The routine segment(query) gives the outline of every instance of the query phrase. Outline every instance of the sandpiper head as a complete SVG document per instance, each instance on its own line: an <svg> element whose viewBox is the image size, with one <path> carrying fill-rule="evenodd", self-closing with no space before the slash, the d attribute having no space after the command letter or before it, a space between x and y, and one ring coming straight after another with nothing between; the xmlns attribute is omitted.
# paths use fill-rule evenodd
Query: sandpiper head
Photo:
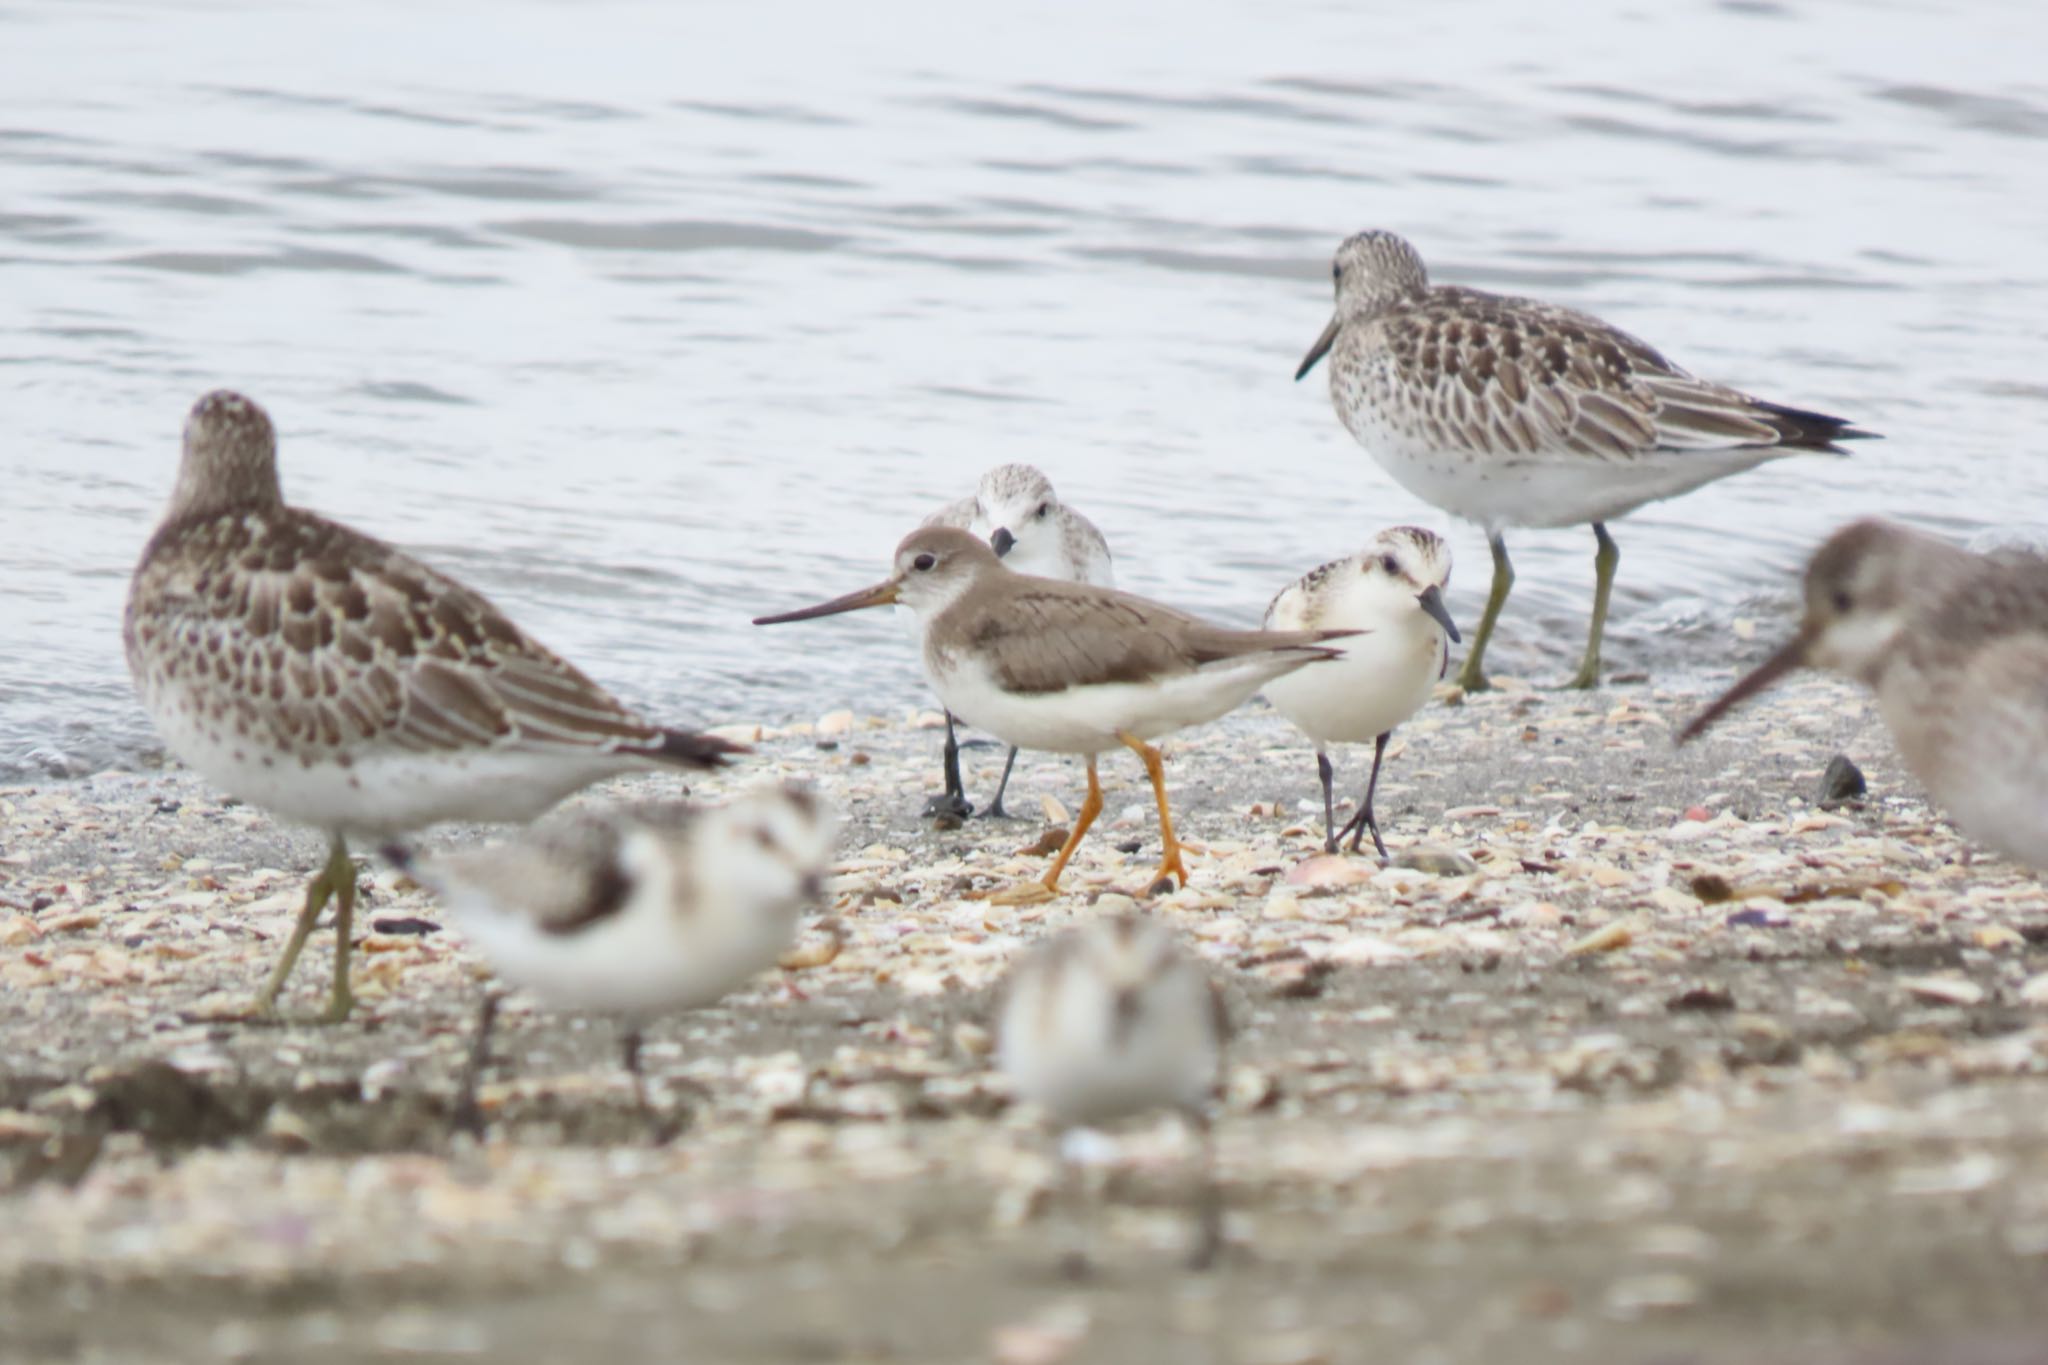
<svg viewBox="0 0 2048 1365"><path fill-rule="evenodd" d="M1331 267L1336 306L1330 323L1302 361L1295 376L1298 381L1331 349L1344 325L1380 311L1390 303L1421 293L1428 285L1427 270L1418 252L1404 237L1384 229L1370 229L1347 238L1336 251Z"/></svg>
<svg viewBox="0 0 2048 1365"><path fill-rule="evenodd" d="M1269 628L1310 629L1336 623L1361 626L1368 621L1393 625L1408 613L1418 611L1434 620L1453 643L1462 640L1442 596L1452 572L1449 544L1432 531L1411 525L1384 529L1358 553L1320 566L1279 593L1267 610L1266 623Z"/></svg>
<svg viewBox="0 0 2048 1365"><path fill-rule="evenodd" d="M982 477L977 490L977 502L982 518L990 528L989 543L999 558L1008 558L1022 546L1022 558L1029 559L1034 551L1058 537L1057 519L1060 503L1049 479L1033 465L1012 463L993 468Z"/></svg>
<svg viewBox="0 0 2048 1365"><path fill-rule="evenodd" d="M1937 569L1951 547L1895 524L1869 518L1846 525L1827 539L1809 562L1804 581L1804 616L1797 634L1773 655L1730 688L1679 734L1681 743L1695 737L1726 712L1801 667L1815 667L1841 673L1873 686L1878 682L1904 628L1908 598Z"/></svg>
<svg viewBox="0 0 2048 1365"><path fill-rule="evenodd" d="M769 625L814 618L902 602L924 616L940 610L969 589L982 574L1007 572L989 545L967 531L951 527L931 526L912 531L896 548L891 576L879 583L808 608L754 619L754 625Z"/></svg>
<svg viewBox="0 0 2048 1365"><path fill-rule="evenodd" d="M1431 530L1413 526L1398 526L1381 531L1359 556L1359 577L1376 589L1412 599L1417 608L1438 622L1453 643L1462 639L1441 594L1448 585L1451 572L1451 556L1448 542Z"/></svg>
<svg viewBox="0 0 2048 1365"><path fill-rule="evenodd" d="M182 458L172 501L173 516L215 511L245 505L275 505L282 501L276 466L276 433L269 417L257 403L231 390L216 390L202 397L191 410L184 428Z"/></svg>
<svg viewBox="0 0 2048 1365"><path fill-rule="evenodd" d="M701 895L744 914L767 909L796 910L822 897L824 876L831 859L835 829L831 814L807 787L789 784L764 787L744 793L722 806L706 811L693 826L693 859Z"/></svg>

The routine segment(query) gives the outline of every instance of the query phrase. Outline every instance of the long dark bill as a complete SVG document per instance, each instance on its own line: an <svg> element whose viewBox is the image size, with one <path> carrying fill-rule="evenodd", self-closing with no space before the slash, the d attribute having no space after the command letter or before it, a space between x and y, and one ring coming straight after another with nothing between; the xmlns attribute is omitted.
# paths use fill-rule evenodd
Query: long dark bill
<svg viewBox="0 0 2048 1365"><path fill-rule="evenodd" d="M1805 665L1810 641L1803 631L1754 670L1739 680L1682 730L1676 739L1680 745L1693 740L1727 712L1773 685L1786 675Z"/></svg>
<svg viewBox="0 0 2048 1365"><path fill-rule="evenodd" d="M895 603L898 599L899 583L892 579L816 605L785 613L755 618L752 623L758 626L777 624L816 618Z"/></svg>
<svg viewBox="0 0 2048 1365"><path fill-rule="evenodd" d="M1314 367L1332 347L1340 329L1340 320L1334 316L1302 361L1294 377L1298 381L1311 371Z"/></svg>
<svg viewBox="0 0 2048 1365"><path fill-rule="evenodd" d="M1434 619L1443 627L1452 643L1462 643L1461 635L1444 602L1439 588L1432 584L1416 597L1422 610Z"/></svg>

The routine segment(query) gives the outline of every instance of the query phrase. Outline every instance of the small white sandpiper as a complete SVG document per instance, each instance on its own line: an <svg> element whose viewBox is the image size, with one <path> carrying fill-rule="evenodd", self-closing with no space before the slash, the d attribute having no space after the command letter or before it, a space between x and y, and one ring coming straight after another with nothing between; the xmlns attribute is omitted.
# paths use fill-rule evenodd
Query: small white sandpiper
<svg viewBox="0 0 2048 1365"><path fill-rule="evenodd" d="M711 737L652 725L523 632L485 598L384 542L284 502L277 474L275 428L260 406L238 394L219 390L198 400L185 426L181 465L169 507L133 574L123 627L128 664L143 704L170 752L233 796L330 835L330 858L313 880L283 954L253 1008L267 1017L326 901L334 899L337 947L326 1021L343 1020L353 1007L348 972L356 875L346 847L350 836L381 840L445 820L526 821L578 788L621 772L659 767L712 768L743 748Z"/></svg>
<svg viewBox="0 0 2048 1365"><path fill-rule="evenodd" d="M1186 885L1187 876L1169 813L1161 756L1149 739L1219 718L1276 676L1335 657L1328 643L1350 631L1242 631L1217 627L1164 605L1115 590L1012 573L985 542L958 528L926 527L907 535L896 550L892 575L881 583L812 607L756 619L755 625L777 624L902 602L917 614L926 676L946 707L965 721L1021 748L1085 755L1089 790L1062 850L1036 890L1040 895L1057 894L1059 876L1102 806L1096 756L1121 744L1138 753L1151 781L1159 817L1163 858L1149 885Z"/></svg>
<svg viewBox="0 0 2048 1365"><path fill-rule="evenodd" d="M1212 1263L1222 1244L1222 1216L1208 1107L1219 1086L1229 1023L1220 993L1206 969L1168 927L1133 915L1107 916L1068 930L1024 957L1005 978L998 1016L998 1062L1020 1098L1038 1107L1059 1133L1164 1109L1178 1112L1198 1136L1202 1171L1197 1196L1198 1236L1190 1263L1199 1269ZM1086 1273L1086 1257L1076 1248L1065 1260L1069 1273Z"/></svg>
<svg viewBox="0 0 2048 1365"><path fill-rule="evenodd" d="M1374 812L1374 796L1390 732L1428 702L1434 685L1448 669L1448 645L1460 637L1441 596L1451 574L1450 548L1441 537L1423 528L1403 526L1381 531L1362 551L1316 568L1276 596L1264 618L1268 629L1291 630L1344 627L1362 632L1340 646L1340 656L1331 663L1279 677L1264 688L1267 700L1314 741L1325 810L1327 852L1335 853L1344 834L1350 833L1354 853L1368 831L1382 860L1388 857ZM1335 825L1329 743L1370 741L1376 746L1361 808L1342 830Z"/></svg>
<svg viewBox="0 0 2048 1365"><path fill-rule="evenodd" d="M994 467L981 476L976 493L951 504L927 518L923 524L968 530L984 539L1013 572L1113 588L1112 558L1106 539L1092 521L1059 499L1048 477L1033 465L1013 463ZM960 778L954 716L947 712L944 756L944 792L927 804L926 814L965 819L973 813ZM1019 750L1010 746L996 794L985 814L993 818L1008 818L1002 802Z"/></svg>
<svg viewBox="0 0 2048 1365"><path fill-rule="evenodd" d="M639 1060L642 1027L654 1015L706 1007L775 963L791 944L801 912L819 900L832 847L833 822L809 791L794 785L746 792L715 808L669 802L566 812L491 846L417 855L391 844L384 854L451 908L501 980L560 1010L603 1012L621 1017L622 1064L632 1077L637 1104L654 1121ZM481 1131L475 1085L485 1065L499 996L487 990L455 1112L458 1126Z"/></svg>
<svg viewBox="0 0 2048 1365"><path fill-rule="evenodd" d="M1812 666L1848 675L1874 690L1881 714L1906 764L1965 833L2034 868L2048 869L2048 627L2048 558L2016 550L1979 555L1894 523L1863 519L1838 530L1818 549L1805 572L1803 624L1790 642L1728 690L1680 733L1681 743L1696 737L1726 712L1799 667Z"/></svg>
<svg viewBox="0 0 2048 1365"><path fill-rule="evenodd" d="M1431 283L1416 248L1395 233L1372 229L1345 240L1333 259L1336 312L1295 373L1301 379L1328 353L1331 402L1350 433L1409 493L1485 528L1495 567L1487 604L1458 678L1467 691L1486 688L1483 657L1513 580L1502 527L1556 528L1590 523L1596 536L1596 592L1586 648L1571 687L1595 687L1618 550L1604 523L1642 506L1797 451L1841 453L1834 442L1874 436L1836 417L1768 402L1688 374L1642 341L1590 315L1551 303Z"/></svg>

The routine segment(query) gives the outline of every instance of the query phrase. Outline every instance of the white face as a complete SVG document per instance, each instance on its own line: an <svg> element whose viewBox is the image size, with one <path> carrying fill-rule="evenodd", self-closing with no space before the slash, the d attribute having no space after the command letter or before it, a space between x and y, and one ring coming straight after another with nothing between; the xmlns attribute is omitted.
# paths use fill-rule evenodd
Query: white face
<svg viewBox="0 0 2048 1365"><path fill-rule="evenodd" d="M998 554L1013 571L1029 573L1058 562L1061 529L1057 515L1060 504L1049 480L1033 466L1012 464L999 467L985 475L976 494L981 519Z"/></svg>
<svg viewBox="0 0 2048 1365"><path fill-rule="evenodd" d="M700 888L708 902L727 903L743 913L770 910L794 911L816 900L822 892L822 879L831 859L835 821L813 796L785 788L768 787L745 793L706 815L697 833L693 860L705 882Z"/></svg>
<svg viewBox="0 0 2048 1365"><path fill-rule="evenodd" d="M1811 666L1866 680L1873 680L1885 658L1895 646L1904 622L1902 613L1896 610L1858 610L1830 619L1809 644L1806 657Z"/></svg>
<svg viewBox="0 0 2048 1365"><path fill-rule="evenodd" d="M926 619L943 610L972 585L978 569L971 559L987 560L989 551L970 536L960 533L965 545L938 537L921 537L899 549L894 565L899 601Z"/></svg>
<svg viewBox="0 0 2048 1365"><path fill-rule="evenodd" d="M1431 587L1440 591L1448 585L1451 566L1448 544L1429 530L1413 527L1396 527L1382 532L1359 553L1330 567L1326 577L1308 590L1319 597L1326 594L1327 610L1315 614L1316 618L1357 623L1377 621L1390 625L1429 616L1419 598Z"/></svg>

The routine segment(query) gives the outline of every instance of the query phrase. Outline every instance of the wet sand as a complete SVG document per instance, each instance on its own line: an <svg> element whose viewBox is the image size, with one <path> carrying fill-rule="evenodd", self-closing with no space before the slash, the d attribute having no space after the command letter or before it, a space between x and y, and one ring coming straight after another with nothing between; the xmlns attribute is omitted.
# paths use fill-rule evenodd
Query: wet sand
<svg viewBox="0 0 2048 1365"><path fill-rule="evenodd" d="M1859 695L1812 678L1782 690L1684 751L1669 742L1701 694L1628 685L1590 695L1512 690L1432 708L1401 732L1379 809L1398 867L1323 863L1311 752L1262 708L1170 743L1168 769L1194 884L1156 900L1141 895L1157 850L1148 790L1134 761L1104 761L1108 808L1054 903L1004 907L985 893L1042 871L1041 838L1079 798L1079 764L1026 756L1009 804L1032 818L934 831L917 813L937 777L934 718L845 716L761 737L761 758L698 795L780 774L811 775L847 815L830 899L848 939L836 958L653 1029L647 1056L686 1132L656 1148L633 1109L609 1022L508 1007L481 1146L447 1133L446 1112L482 982L454 923L385 868L371 870L358 947L359 1018L343 1028L251 1027L230 1018L268 970L320 845L174 771L0 791L0 1360L559 1358L785 1361L1653 1362L2028 1361L2048 1357L2048 902L2035 875L1970 848L1930 812ZM1219 1135L1232 1252L1214 1274L1183 1272L1190 1146L1169 1119L1092 1147L1094 1280L1069 1284L1053 1268L1078 1228L1053 1193L1049 1143L986 1067L988 992L1019 948L1124 893L1187 932L1223 979L1237 1030ZM1838 751L1862 764L1871 788L1861 803L1819 810L1820 772ZM317 1007L332 946L317 933L291 988L289 1010ZM970 790L988 794L1001 750L970 749ZM1340 759L1340 781L1361 782L1368 752Z"/></svg>

